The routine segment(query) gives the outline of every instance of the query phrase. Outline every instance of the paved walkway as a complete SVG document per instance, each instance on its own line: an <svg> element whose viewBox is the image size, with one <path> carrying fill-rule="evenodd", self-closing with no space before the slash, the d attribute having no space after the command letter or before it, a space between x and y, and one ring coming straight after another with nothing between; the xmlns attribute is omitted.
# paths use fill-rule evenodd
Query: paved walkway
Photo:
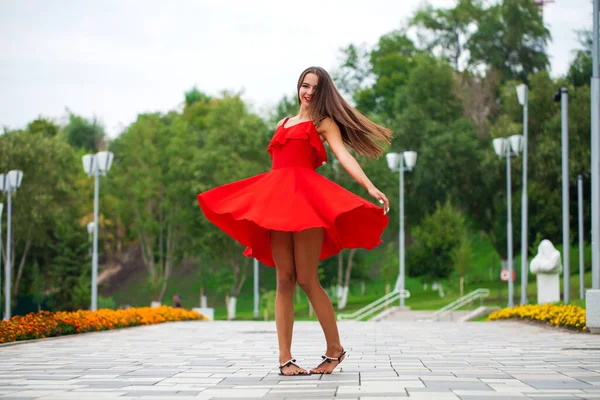
<svg viewBox="0 0 600 400"><path fill-rule="evenodd" d="M350 356L342 365L342 371L328 376L281 377L277 370L277 345L274 322L198 322L194 321L156 325L52 339L0 347L0 399L162 399L327 399L399 399L404 398L445 400L454 399L509 399L540 398L549 399L600 398L600 336L576 333L517 322L426 323L393 321L356 323L341 322L341 336ZM313 322L300 322L295 325L294 352L300 364L307 367L313 366L319 361L324 342L318 324Z"/></svg>

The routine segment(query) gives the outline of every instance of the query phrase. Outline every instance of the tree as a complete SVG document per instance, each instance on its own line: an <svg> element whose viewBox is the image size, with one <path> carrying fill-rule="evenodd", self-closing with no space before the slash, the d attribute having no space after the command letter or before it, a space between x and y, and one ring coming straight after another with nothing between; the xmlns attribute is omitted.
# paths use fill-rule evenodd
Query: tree
<svg viewBox="0 0 600 400"><path fill-rule="evenodd" d="M465 231L465 233L460 239L459 243L453 250L451 254L452 260L460 279L460 297L464 297L464 277L468 267L472 261L473 254L471 246L469 240L468 236Z"/></svg>
<svg viewBox="0 0 600 400"><path fill-rule="evenodd" d="M493 4L482 12L476 30L470 37L466 45L470 53L470 63L473 68L482 65L489 69L496 69L501 72L503 80L515 79L527 83L529 75L538 71L546 69L549 64L549 60L546 51L547 42L551 39L550 32L544 25L540 9L533 0L505 0L500 3Z"/></svg>
<svg viewBox="0 0 600 400"><path fill-rule="evenodd" d="M48 288L51 295L53 309L72 311L89 307L91 298L91 266L87 233L82 227L78 226L76 218L72 218L70 222L74 225L61 226L54 232L55 236L50 244L54 254L47 274L52 278L53 285Z"/></svg>
<svg viewBox="0 0 600 400"><path fill-rule="evenodd" d="M95 153L104 147L105 134L102 125L94 118L90 121L83 117L74 114L69 111L69 121L64 130L64 134L69 144L74 147L87 150L89 152Z"/></svg>
<svg viewBox="0 0 600 400"><path fill-rule="evenodd" d="M35 120L31 122L27 125L27 130L32 133L41 135L47 137L53 137L57 135L59 128L55 123L48 119L46 119L40 116Z"/></svg>
<svg viewBox="0 0 600 400"><path fill-rule="evenodd" d="M370 56L371 69L375 82L371 88L366 88L355 93L354 100L358 109L367 114L378 114L384 123L392 120L399 110L397 101L398 91L407 81L414 64L413 57L419 53L412 41L406 35L405 31L395 31L381 37L376 47L371 51ZM352 65L353 61L350 57L345 64ZM360 69L356 75L361 76Z"/></svg>
<svg viewBox="0 0 600 400"><path fill-rule="evenodd" d="M185 93L185 104L187 108L197 102L208 103L210 102L211 98L211 97L200 91L195 87L192 88L192 89L186 92Z"/></svg>
<svg viewBox="0 0 600 400"><path fill-rule="evenodd" d="M453 268L452 253L459 244L465 233L465 217L448 200L443 206L438 204L434 213L426 216L418 227L413 228L414 244L408 253L408 273L412 276L423 276L430 280L449 278Z"/></svg>
<svg viewBox="0 0 600 400"><path fill-rule="evenodd" d="M355 255L358 249L354 248L349 250L349 253L343 281L341 293L341 297L338 303L338 310L343 310L345 307L347 302L349 289L350 279ZM343 255L342 258L343 261Z"/></svg>
<svg viewBox="0 0 600 400"><path fill-rule="evenodd" d="M52 238L52 233L71 211L79 212L79 200L75 192L75 183L80 164L73 149L59 136L49 137L39 133L34 133L23 131L9 131L0 137L0 171L16 169L23 170L23 184L13 196L11 248L11 263L14 267L13 296L18 294L21 288L20 283L24 275L25 268L31 255L36 257L40 254L46 254L45 249Z"/></svg>
<svg viewBox="0 0 600 400"><path fill-rule="evenodd" d="M193 223L195 214L192 187L195 146L194 136L185 120L178 114L172 112L165 115L155 114L142 114L122 135L119 142L119 150L115 155L114 172L109 177L125 201L121 205L124 211L130 215L132 227L136 234L142 249L142 259L148 273L148 280L153 300L161 301L165 293L172 270L181 262L188 243L188 237L185 233L187 224Z"/></svg>
<svg viewBox="0 0 600 400"><path fill-rule="evenodd" d="M270 135L266 124L257 116L249 112L245 104L238 95L224 94L222 98L214 99L203 121L205 128L201 131L203 148L195 154L192 182L194 193L199 193L217 186L252 176L265 171L269 164L266 149ZM201 223L191 227L190 237L194 238L194 245L197 250L201 249L213 260L223 265L215 265L215 268L228 268L228 276L230 315L234 319L236 300L246 279L249 259L242 256L243 248L230 237L200 216Z"/></svg>
<svg viewBox="0 0 600 400"><path fill-rule="evenodd" d="M581 30L576 33L578 33L579 41L582 48L575 51L575 57L570 66L567 75L567 79L573 86L578 87L589 85L592 74L593 61L592 59L593 39L591 30Z"/></svg>
<svg viewBox="0 0 600 400"><path fill-rule="evenodd" d="M351 44L341 50L342 65L332 75L337 88L342 95L346 96L350 99L359 91L367 88L372 79L371 66L369 60L369 48L364 44L359 46Z"/></svg>
<svg viewBox="0 0 600 400"><path fill-rule="evenodd" d="M410 24L425 31L418 30L418 35L421 42L425 44L425 48L429 51L440 55L451 63L456 71L460 71L460 60L463 54L467 42L472 32L472 27L481 17L483 9L481 0L459 0L456 6L450 9L437 9L428 3L421 8L413 15Z"/></svg>

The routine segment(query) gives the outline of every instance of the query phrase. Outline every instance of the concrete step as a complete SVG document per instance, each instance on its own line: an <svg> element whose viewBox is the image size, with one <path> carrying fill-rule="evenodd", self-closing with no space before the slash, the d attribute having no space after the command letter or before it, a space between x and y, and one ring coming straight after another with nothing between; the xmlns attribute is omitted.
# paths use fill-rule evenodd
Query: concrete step
<svg viewBox="0 0 600 400"><path fill-rule="evenodd" d="M425 321L430 319L434 315L436 311L416 310L411 310L407 307L403 309L399 307L391 307L373 318L372 321ZM482 314L476 314L476 316L468 317L479 309L475 310L461 310L450 312L439 319L439 321L451 321L458 322L468 320L467 318L473 319Z"/></svg>

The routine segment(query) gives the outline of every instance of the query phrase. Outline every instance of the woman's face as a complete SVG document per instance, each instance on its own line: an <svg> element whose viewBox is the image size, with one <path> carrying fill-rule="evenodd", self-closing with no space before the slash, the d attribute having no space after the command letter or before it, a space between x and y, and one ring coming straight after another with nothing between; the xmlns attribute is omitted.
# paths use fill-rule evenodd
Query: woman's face
<svg viewBox="0 0 600 400"><path fill-rule="evenodd" d="M300 87L299 93L299 97L302 107L308 107L313 97L317 87L318 81L318 76L313 73L306 74Z"/></svg>

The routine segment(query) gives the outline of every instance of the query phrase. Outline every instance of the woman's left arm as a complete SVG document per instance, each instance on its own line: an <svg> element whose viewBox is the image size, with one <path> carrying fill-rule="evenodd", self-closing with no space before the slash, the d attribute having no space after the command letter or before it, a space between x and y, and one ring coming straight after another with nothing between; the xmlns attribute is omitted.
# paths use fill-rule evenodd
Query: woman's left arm
<svg viewBox="0 0 600 400"><path fill-rule="evenodd" d="M376 188L366 175L354 157L348 151L344 143L338 125L330 118L325 118L319 125L318 131L325 139L341 165L356 181L368 191L368 193L382 204L385 212L389 211L389 202L386 196Z"/></svg>

